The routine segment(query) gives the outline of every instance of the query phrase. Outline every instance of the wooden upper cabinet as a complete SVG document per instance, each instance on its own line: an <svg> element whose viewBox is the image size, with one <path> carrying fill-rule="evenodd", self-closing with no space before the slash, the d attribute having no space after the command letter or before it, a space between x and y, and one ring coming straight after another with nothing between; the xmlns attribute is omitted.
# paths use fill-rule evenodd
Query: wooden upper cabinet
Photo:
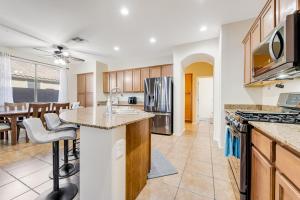
<svg viewBox="0 0 300 200"><path fill-rule="evenodd" d="M124 89L123 87L124 83L123 85L124 79L124 75L123 71L119 71L115 73L117 73L117 88L119 88L122 92Z"/></svg>
<svg viewBox="0 0 300 200"><path fill-rule="evenodd" d="M261 25L260 20L257 20L250 32L251 39L250 43L251 41L251 58L252 56L253 49L254 51L259 45L261 41Z"/></svg>
<svg viewBox="0 0 300 200"><path fill-rule="evenodd" d="M127 70L125 71L124 72L124 92L132 92L133 90L133 71L131 70Z"/></svg>
<svg viewBox="0 0 300 200"><path fill-rule="evenodd" d="M134 69L132 73L133 73L133 91L136 92L140 92L141 90L141 70L139 69Z"/></svg>
<svg viewBox="0 0 300 200"><path fill-rule="evenodd" d="M275 190L275 200L300 200L300 191L292 184L282 175L277 171L276 171Z"/></svg>
<svg viewBox="0 0 300 200"><path fill-rule="evenodd" d="M108 93L110 89L109 82L110 82L109 79L109 72L103 72L103 91L104 93Z"/></svg>
<svg viewBox="0 0 300 200"><path fill-rule="evenodd" d="M117 72L110 72L109 74L110 86L110 90L111 90L117 87Z"/></svg>
<svg viewBox="0 0 300 200"><path fill-rule="evenodd" d="M258 151L253 147L252 146L251 175L251 200L273 200L274 196L274 175L275 169Z"/></svg>
<svg viewBox="0 0 300 200"><path fill-rule="evenodd" d="M77 77L77 93L85 93L86 84L85 83L85 74L78 74Z"/></svg>
<svg viewBox="0 0 300 200"><path fill-rule="evenodd" d="M251 62L252 55L251 52L251 45L250 34L247 35L245 39L243 43L244 43L244 84L250 84L251 82L252 71Z"/></svg>
<svg viewBox="0 0 300 200"><path fill-rule="evenodd" d="M291 14L295 11L300 8L300 0L277 0L277 24L279 24L285 21L287 15Z"/></svg>
<svg viewBox="0 0 300 200"><path fill-rule="evenodd" d="M268 34L275 28L276 24L276 20L275 13L276 13L275 8L275 1L277 0L270 0L265 7L265 8L262 13L261 18L261 34L262 40L265 39Z"/></svg>
<svg viewBox="0 0 300 200"><path fill-rule="evenodd" d="M143 93L144 89L144 81L145 79L150 77L150 73L149 75L150 71L149 73L149 68L142 68L141 71L141 90Z"/></svg>
<svg viewBox="0 0 300 200"><path fill-rule="evenodd" d="M150 78L156 78L161 77L161 66L157 66L153 67L150 67Z"/></svg>
<svg viewBox="0 0 300 200"><path fill-rule="evenodd" d="M163 76L172 77L173 75L173 66L171 65L163 65L161 69L161 76Z"/></svg>

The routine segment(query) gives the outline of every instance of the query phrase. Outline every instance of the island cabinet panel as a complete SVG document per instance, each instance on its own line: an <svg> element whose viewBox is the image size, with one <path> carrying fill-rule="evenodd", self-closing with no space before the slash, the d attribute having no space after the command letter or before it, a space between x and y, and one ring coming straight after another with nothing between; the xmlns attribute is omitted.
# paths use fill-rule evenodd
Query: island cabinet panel
<svg viewBox="0 0 300 200"><path fill-rule="evenodd" d="M164 77L164 76L168 77L172 77L173 75L173 66L171 65L163 65L161 69L161 76Z"/></svg>
<svg viewBox="0 0 300 200"><path fill-rule="evenodd" d="M110 87L109 86L110 89L109 90L113 89L117 87L117 73L115 72L110 72L109 74L109 78L110 82L109 80L110 85L109 83Z"/></svg>
<svg viewBox="0 0 300 200"><path fill-rule="evenodd" d="M136 199L138 195L144 187L146 185L148 172L150 171L151 155L151 142L150 123L150 119L130 124L126 126L126 200L132 200Z"/></svg>
<svg viewBox="0 0 300 200"><path fill-rule="evenodd" d="M291 180L296 187L300 189L300 158L282 147L280 145L276 145L276 160L275 165L276 163L276 168L290 180Z"/></svg>
<svg viewBox="0 0 300 200"><path fill-rule="evenodd" d="M150 78L157 78L161 77L161 66L153 66L155 67L150 67Z"/></svg>
<svg viewBox="0 0 300 200"><path fill-rule="evenodd" d="M104 93L108 93L110 89L108 88L110 88L109 85L109 81L110 83L109 78L109 72L104 72L103 75L103 91Z"/></svg>
<svg viewBox="0 0 300 200"><path fill-rule="evenodd" d="M123 78L124 74L123 71L118 71L117 74L117 88L119 88L122 92L124 89L123 87L124 83L123 85L124 79Z"/></svg>
<svg viewBox="0 0 300 200"><path fill-rule="evenodd" d="M279 24L285 21L287 15L291 14L295 11L300 8L300 0L277 0L277 24Z"/></svg>
<svg viewBox="0 0 300 200"><path fill-rule="evenodd" d="M255 147L252 147L252 158L251 163L252 161L251 172L251 200L273 200L274 196L274 178L275 168L257 151Z"/></svg>
<svg viewBox="0 0 300 200"><path fill-rule="evenodd" d="M276 171L275 190L275 200L300 200L300 191L292 184L282 175L277 171Z"/></svg>
<svg viewBox="0 0 300 200"><path fill-rule="evenodd" d="M265 8L262 13L261 18L261 30L262 40L265 39L268 34L274 29L276 25L275 8L275 1L277 0L270 0L265 7Z"/></svg>
<svg viewBox="0 0 300 200"><path fill-rule="evenodd" d="M251 62L251 58L252 56L251 51L250 34L248 34L244 41L244 84L248 84L251 83L251 78L252 74L251 69L252 71Z"/></svg>
<svg viewBox="0 0 300 200"><path fill-rule="evenodd" d="M142 68L141 71L141 92L144 92L144 81L145 79L150 77L150 73L149 68Z"/></svg>
<svg viewBox="0 0 300 200"><path fill-rule="evenodd" d="M141 70L139 69L134 69L133 72L133 91L136 92L140 92L141 90Z"/></svg>
<svg viewBox="0 0 300 200"><path fill-rule="evenodd" d="M124 72L124 92L132 92L133 90L133 75L132 70L127 70L125 71Z"/></svg>

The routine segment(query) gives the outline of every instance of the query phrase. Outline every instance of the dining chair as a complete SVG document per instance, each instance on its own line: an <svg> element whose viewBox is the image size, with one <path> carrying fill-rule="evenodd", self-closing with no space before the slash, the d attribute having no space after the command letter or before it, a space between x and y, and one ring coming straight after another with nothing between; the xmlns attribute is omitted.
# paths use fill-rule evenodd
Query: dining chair
<svg viewBox="0 0 300 200"><path fill-rule="evenodd" d="M11 129L10 123L5 119L7 118L1 118L0 121L0 137L1 141L3 139L8 139L8 131L12 130Z"/></svg>
<svg viewBox="0 0 300 200"><path fill-rule="evenodd" d="M10 111L19 110L23 110L27 109L27 103L10 103L6 102L5 101L4 106L5 111Z"/></svg>
<svg viewBox="0 0 300 200"><path fill-rule="evenodd" d="M59 115L61 110L66 109L70 109L70 103L53 103L52 106L52 110L51 110L52 112L57 114L58 115Z"/></svg>
<svg viewBox="0 0 300 200"><path fill-rule="evenodd" d="M29 117L36 118L40 118L43 124L44 125L45 125L45 121L44 114L48 112L50 112L50 103L30 103L28 107L28 112L26 118L31 118ZM23 121L19 121L17 124L17 141L19 140L20 130L21 128L25 130L26 136L26 142L28 142L29 141L27 133L24 126Z"/></svg>

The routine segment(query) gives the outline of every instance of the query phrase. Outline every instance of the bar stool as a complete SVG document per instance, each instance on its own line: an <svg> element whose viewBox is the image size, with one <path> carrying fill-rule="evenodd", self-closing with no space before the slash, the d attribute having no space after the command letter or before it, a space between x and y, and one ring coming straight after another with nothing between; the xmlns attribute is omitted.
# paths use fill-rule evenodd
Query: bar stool
<svg viewBox="0 0 300 200"><path fill-rule="evenodd" d="M73 142L72 149L68 151L71 152L67 155L69 155L69 160L75 160L79 159L80 149L76 146L80 144L79 139L76 138ZM66 109L70 109L70 103L53 103L52 106L52 112L57 114L58 116L62 110ZM71 109L73 109L74 108L74 103L72 103ZM75 105L76 107L77 105L77 104ZM61 121L60 124L62 124ZM79 103L78 106L79 108ZM59 118L58 119L60 122Z"/></svg>
<svg viewBox="0 0 300 200"><path fill-rule="evenodd" d="M44 127L40 118L28 118L23 121L23 123L27 132L28 136L32 143L39 144L52 143L53 155L53 188L41 194L37 199L40 200L70 200L74 198L78 192L78 188L75 184L71 183L64 184L60 186L59 183L59 140L71 140L75 138L76 134L74 130L68 130L56 132L47 131Z"/></svg>
<svg viewBox="0 0 300 200"><path fill-rule="evenodd" d="M62 123L59 118L57 114L53 113L48 113L44 115L44 116L47 126L47 127L50 131L54 131L56 132L72 130L75 131L75 139L76 137L76 131L78 128L78 126L74 124L70 124ZM69 145L68 140L64 140L64 163L59 169L59 177L62 178L66 178L71 176L79 172L79 163L69 163L68 155L68 151ZM52 178L52 173L49 174L50 178ZM73 139L73 141L77 141L75 140Z"/></svg>

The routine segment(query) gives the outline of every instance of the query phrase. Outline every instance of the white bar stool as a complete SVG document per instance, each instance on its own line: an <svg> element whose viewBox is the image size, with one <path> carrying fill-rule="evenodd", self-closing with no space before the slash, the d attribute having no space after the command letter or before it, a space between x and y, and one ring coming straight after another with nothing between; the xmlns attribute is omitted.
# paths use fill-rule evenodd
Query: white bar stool
<svg viewBox="0 0 300 200"><path fill-rule="evenodd" d="M53 153L53 189L50 189L42 194L36 199L41 200L70 200L74 198L78 192L78 188L75 184L69 183L59 186L59 140L71 140L75 138L76 134L74 130L68 130L56 132L52 131L47 131L44 127L41 120L38 118L30 118L23 120L24 125L27 132L28 136L32 143L41 144L48 143L52 143Z"/></svg>
<svg viewBox="0 0 300 200"><path fill-rule="evenodd" d="M58 132L62 131L71 130L75 131L75 138L72 140L75 141L75 145L73 141L73 150L74 148L74 144L76 149L76 131L79 127L78 126L74 124L70 124L62 123L56 113L48 113L44 115L44 116L47 126L48 129L52 131ZM59 177L62 178L67 178L79 172L79 163L69 163L68 152L69 145L68 140L64 140L64 163L59 169ZM52 173L49 174L50 178L52 178Z"/></svg>

